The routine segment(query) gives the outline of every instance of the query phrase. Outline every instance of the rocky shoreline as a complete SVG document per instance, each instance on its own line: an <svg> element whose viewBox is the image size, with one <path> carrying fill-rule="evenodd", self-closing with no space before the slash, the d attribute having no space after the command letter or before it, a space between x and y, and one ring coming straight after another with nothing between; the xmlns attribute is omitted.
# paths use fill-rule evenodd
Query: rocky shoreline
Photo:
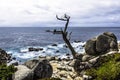
<svg viewBox="0 0 120 80"><path fill-rule="evenodd" d="M50 78L48 79L47 80L53 80L51 79L50 79L51 77L56 78L54 80L91 80L95 79L95 80L99 78L101 80L109 80L108 78L98 77L99 75L95 75L94 77L94 73L92 76L90 72L88 72L92 69L93 71L99 69L101 69L101 66L104 67L103 64L106 64L112 61L114 62L114 64L119 64L120 58L120 42L118 43L117 44L117 39L115 35L114 34L109 32L104 32L106 33L101 34L94 38L87 41L85 46L84 46L86 53L81 54L77 54L74 60L69 57L69 54L65 55L68 57L62 59L57 56L52 56L54 57L47 56L45 57L39 56L39 58L31 60L28 61L21 65L20 65L15 62L11 62L13 59L11 61L11 57L7 55L7 53L3 50L1 48L0 53L0 64L10 62L9 65L14 65L17 69L17 70L12 76L12 80L40 80L45 78ZM109 77L113 80L115 79L118 80L120 75L116 75L115 77ZM30 51L37 50L35 51L42 50L43 49L38 49L30 48ZM89 73L90 75L87 74ZM56 46L55 44L54 46ZM116 65L118 66L120 65ZM97 70L96 73L97 74ZM118 73L120 73L119 71ZM103 72L102 74L104 74ZM10 80L9 78L8 80ZM116 71L116 68L115 69Z"/></svg>
<svg viewBox="0 0 120 80"><path fill-rule="evenodd" d="M14 75L17 77L13 80L24 80L24 79L20 79L18 78L25 77L27 76L23 76L24 74L28 75L32 75L27 77L29 78L25 79L25 80L41 80L42 77L47 78L51 77L56 78L58 78L62 80L91 80L89 76L85 75L84 70L85 69L84 65L85 64L86 66L86 64L90 66L92 66L86 62L81 62L80 60L80 62L76 59L66 59L68 58L64 59L59 59L58 57L54 58L56 57L48 57L50 58L46 57L48 58L41 58L39 59L40 61L45 60L49 62L46 64L50 64L52 68L49 68L48 73L50 70L50 74L49 72L48 75L52 75L51 76L47 76L47 74L47 72L45 76L40 77L40 79L32 79L34 75L33 76L33 72L32 69L34 69L30 66L35 65L33 61L37 60L36 59L30 62L32 63L29 63L29 61L22 65L15 66L18 68L18 72L15 73L18 73ZM95 57L89 60L89 62L93 64L93 63L96 63L96 67L97 66L99 66L99 61L97 64L96 62L101 58L103 57L97 56L99 57ZM106 55L102 55L100 56L105 56L114 54L119 53L120 55L120 50L119 52L113 51L110 52L105 54ZM41 70L41 74L45 74L42 72ZM22 74L20 76L19 72L20 73ZM45 68L47 67L43 67L43 69ZM79 64L83 63L82 64L82 65ZM25 72L21 72L23 71L25 71ZM84 68L82 68L83 66ZM19 71L20 68L20 72ZM76 63L77 62L79 63ZM76 64L78 65L75 65ZM76 69L77 68L79 69ZM22 68L22 71L21 70Z"/></svg>

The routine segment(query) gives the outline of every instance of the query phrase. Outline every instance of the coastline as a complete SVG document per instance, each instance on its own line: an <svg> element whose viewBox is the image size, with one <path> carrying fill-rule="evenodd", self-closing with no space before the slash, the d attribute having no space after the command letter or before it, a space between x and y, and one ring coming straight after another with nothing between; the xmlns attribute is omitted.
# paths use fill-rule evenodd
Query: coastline
<svg viewBox="0 0 120 80"><path fill-rule="evenodd" d="M86 42L74 41L76 42L71 43L74 48L77 52L74 59L72 58L70 53L63 52L66 54L56 55L50 55L52 56L46 55L38 55L37 53L41 54L40 53L40 52L45 54L45 53L49 52L48 54L52 53L56 54L62 52L60 53L64 53L59 50L64 50L64 48L68 49L66 45L64 44L56 44L48 45L47 48L39 47L28 47L27 50L22 50L22 57L24 54L28 55L28 53L30 57L33 56L31 53L37 56L38 56L38 58L36 57L30 58L32 59L27 59L27 60L22 62L22 64L21 64L18 62L16 57L11 57L11 55L6 53L7 52L1 49L1 59L2 63L6 63L8 62L10 64L7 64L8 66L13 65L18 69L12 76L14 76L14 79L12 80L20 80L28 78L30 80L35 80L43 78L49 78L53 77L54 78L58 78L64 80L88 80L96 78L99 78L99 76L96 72L98 72L100 71L96 69L100 69L103 67L107 70L106 66L112 68L113 64L115 64L114 67L115 67L114 71L116 71L116 66L120 66L120 65L116 64L119 63L120 57L120 42L119 40L118 42L116 37L113 33L107 32L104 33L95 38L90 39ZM94 73L96 73L96 74L91 74L91 69L96 70ZM116 76L112 76L113 79L116 79L118 75L114 75ZM85 49L85 51L81 53L81 49ZM101 52L95 51L98 49L100 51L101 49ZM103 76L99 79L104 79L104 76ZM112 65L108 63L112 61ZM104 47L106 51L104 51L103 53ZM6 59L2 59L2 55L4 58ZM105 74L106 76L106 73L102 73L100 74ZM61 55L63 56L65 57L61 57ZM106 64L105 66L102 64ZM110 75L108 78L109 79ZM96 43L95 41L96 39ZM99 44L100 42L100 46ZM86 73L87 71L87 75ZM108 65L110 66L107 66ZM30 75L32 76L29 76ZM37 79L34 79L35 78Z"/></svg>
<svg viewBox="0 0 120 80"><path fill-rule="evenodd" d="M6 51L8 54L12 54L12 57L15 57L18 62L20 62L20 64L25 62L25 61L37 58L40 58L37 56L45 57L50 56L51 57L55 57L56 56L62 59L69 57L65 55L69 54L70 59L72 59L72 56L69 50L65 45L66 44L62 43L60 44L54 44L48 45L44 47L38 46L28 46L24 48L20 48L20 51L16 51L16 53L14 50L10 50ZM72 42L72 46L73 46L77 53L82 54L84 54L85 53L84 46L86 42ZM29 51L29 48L33 48L37 49L42 48L42 50L38 51ZM116 42L120 43L120 40L119 40Z"/></svg>
<svg viewBox="0 0 120 80"><path fill-rule="evenodd" d="M69 54L69 57L72 58L72 56L69 50L64 43L60 44L53 44L45 46L46 47L37 46L33 47L35 46L30 46L23 48L20 49L20 51L16 51L16 53L14 50L10 50L6 52L9 54L12 54L12 58L13 57L17 58L15 59L19 61L20 60L24 62L27 60L34 59L34 58L38 58L38 56L44 57L47 56L52 56L50 57L55 56L57 56L61 58L62 60L62 58L66 58L67 57L66 54ZM80 53L80 54L85 52L84 49L85 42L72 42L72 44L74 48L76 51L76 52ZM35 51L37 50L29 51L29 48L36 49L40 49L41 47L41 50Z"/></svg>

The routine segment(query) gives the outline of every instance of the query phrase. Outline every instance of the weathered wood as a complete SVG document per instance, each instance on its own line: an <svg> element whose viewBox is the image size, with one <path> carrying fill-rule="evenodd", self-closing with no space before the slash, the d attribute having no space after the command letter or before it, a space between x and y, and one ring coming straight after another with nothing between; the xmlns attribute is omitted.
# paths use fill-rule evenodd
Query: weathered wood
<svg viewBox="0 0 120 80"><path fill-rule="evenodd" d="M77 54L73 47L72 46L70 42L70 36L72 32L71 32L68 37L68 33L67 30L70 18L71 17L65 14L64 17L65 18L59 18L56 14L56 17L57 19L62 21L66 21L65 27L63 31L61 28L62 36L64 41L67 45L71 52L73 56L74 59L76 54ZM69 36L69 40L68 38Z"/></svg>

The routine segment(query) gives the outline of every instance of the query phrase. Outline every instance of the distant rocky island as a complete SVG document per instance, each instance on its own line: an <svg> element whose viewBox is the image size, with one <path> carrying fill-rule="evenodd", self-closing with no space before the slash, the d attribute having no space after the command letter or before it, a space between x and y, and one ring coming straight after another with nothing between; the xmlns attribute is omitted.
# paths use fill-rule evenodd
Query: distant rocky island
<svg viewBox="0 0 120 80"><path fill-rule="evenodd" d="M39 56L39 58L29 60L22 64L19 64L16 60L15 62L15 57L12 57L12 55L8 54L2 49L0 49L0 80L119 80L120 78L120 44L117 40L117 38L114 33L109 32L105 32L93 38L88 40L84 46L83 46L85 50L85 53L80 53L75 55L75 57L71 59L69 56L72 54L66 54L66 56L68 57L60 59L62 58L55 56L49 57L51 56ZM43 50L42 48L29 48L29 51L34 51ZM54 45L52 46L56 46L58 45Z"/></svg>
<svg viewBox="0 0 120 80"><path fill-rule="evenodd" d="M60 31L55 29L53 30L46 30L46 32L49 32L55 34L62 34L62 31Z"/></svg>

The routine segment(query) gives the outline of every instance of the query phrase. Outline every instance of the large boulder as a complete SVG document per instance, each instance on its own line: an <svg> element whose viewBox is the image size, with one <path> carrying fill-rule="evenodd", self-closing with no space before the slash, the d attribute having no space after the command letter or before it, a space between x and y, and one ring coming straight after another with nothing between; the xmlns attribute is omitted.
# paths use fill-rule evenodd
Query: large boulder
<svg viewBox="0 0 120 80"><path fill-rule="evenodd" d="M115 51L113 50L118 50L117 38L116 37L113 33L107 32L103 33L103 34L98 36L96 42L96 49L100 54L100 52L113 51L111 50Z"/></svg>
<svg viewBox="0 0 120 80"><path fill-rule="evenodd" d="M85 49L86 54L93 55L97 55L105 53L111 51L117 51L118 49L118 45L116 36L112 33L110 32L104 32L104 33L100 35L95 38L91 39L86 42Z"/></svg>
<svg viewBox="0 0 120 80"><path fill-rule="evenodd" d="M96 39L94 38L95 39L91 39L87 41L85 46L85 50L87 54L92 55L96 54Z"/></svg>
<svg viewBox="0 0 120 80"><path fill-rule="evenodd" d="M17 71L15 72L13 76L13 80L33 80L33 76L34 74L32 70L23 65L19 65L18 67L17 65Z"/></svg>
<svg viewBox="0 0 120 80"><path fill-rule="evenodd" d="M48 60L44 59L42 60L31 60L26 62L25 65L34 72L34 80L39 79L46 78L50 78L52 76L53 70L53 69Z"/></svg>

